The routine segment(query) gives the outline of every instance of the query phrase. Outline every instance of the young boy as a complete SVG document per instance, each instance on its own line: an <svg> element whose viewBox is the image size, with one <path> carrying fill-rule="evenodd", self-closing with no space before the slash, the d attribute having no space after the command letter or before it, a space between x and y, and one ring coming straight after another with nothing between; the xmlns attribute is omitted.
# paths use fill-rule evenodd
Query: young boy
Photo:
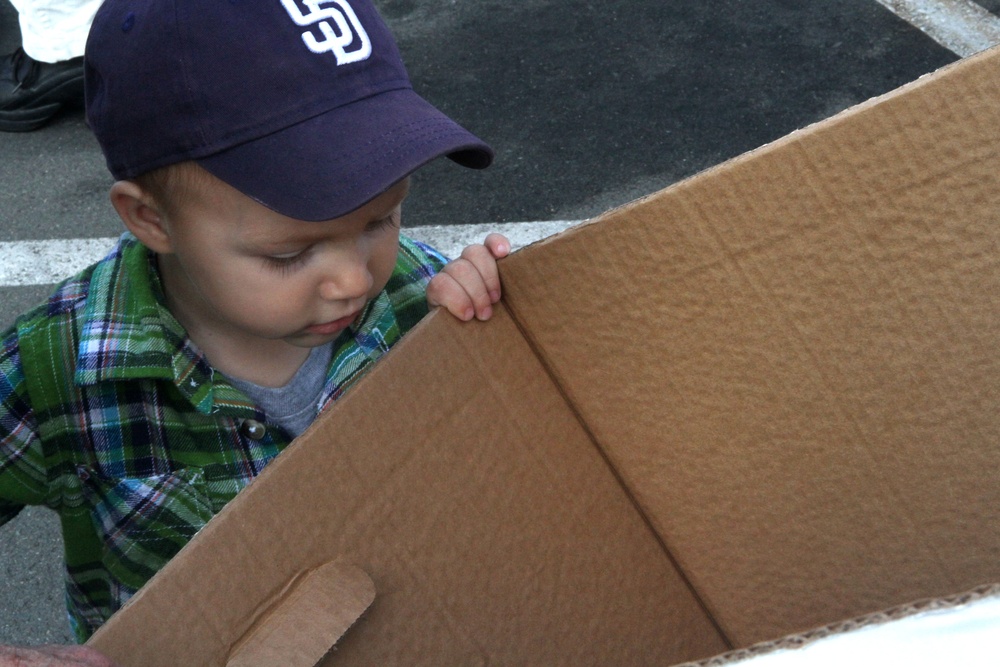
<svg viewBox="0 0 1000 667"><path fill-rule="evenodd" d="M59 512L65 541L67 600L72 627L82 642L181 548L189 539L427 312L429 306L443 306L462 319L488 319L501 293L495 260L509 253L508 240L494 234L449 264L433 250L399 235L401 208L413 170L443 154L468 167L483 168L492 161L491 149L413 93L391 35L368 0L229 0L107 0L94 21L86 53L87 117L116 179L110 200L128 230L110 256L60 286L46 304L24 315L4 337L0 364L0 523L28 504L45 504ZM21 664L106 664L83 648L19 650ZM0 646L1 665L17 651Z"/></svg>

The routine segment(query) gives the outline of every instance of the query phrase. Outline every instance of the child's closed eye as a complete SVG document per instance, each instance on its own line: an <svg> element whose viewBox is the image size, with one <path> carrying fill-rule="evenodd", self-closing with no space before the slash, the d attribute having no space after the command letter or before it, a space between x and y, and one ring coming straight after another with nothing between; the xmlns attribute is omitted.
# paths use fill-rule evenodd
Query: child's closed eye
<svg viewBox="0 0 1000 667"><path fill-rule="evenodd" d="M267 268L278 272L283 275L290 273L304 265L311 254L312 245L293 252L261 256ZM386 216L368 223L364 229L364 234L377 234L386 230L399 228L401 216L399 206L392 212Z"/></svg>
<svg viewBox="0 0 1000 667"><path fill-rule="evenodd" d="M308 256L308 248L294 253L288 253L277 255L269 255L263 257L265 263L270 269L275 270L283 274L289 273L304 264Z"/></svg>
<svg viewBox="0 0 1000 667"><path fill-rule="evenodd" d="M370 222L366 227L366 233L376 233L384 230L398 228L401 219L399 207L389 215L378 220Z"/></svg>

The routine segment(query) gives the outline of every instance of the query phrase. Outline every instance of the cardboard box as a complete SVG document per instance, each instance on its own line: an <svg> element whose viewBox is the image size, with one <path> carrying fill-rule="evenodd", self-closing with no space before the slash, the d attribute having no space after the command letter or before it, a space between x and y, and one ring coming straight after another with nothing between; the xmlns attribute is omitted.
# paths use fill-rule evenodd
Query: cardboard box
<svg viewBox="0 0 1000 667"><path fill-rule="evenodd" d="M1000 50L961 62L512 256L503 262L504 304L489 323L462 324L443 312L431 315L215 520L92 640L126 666L252 664L321 665L672 664L699 659L918 599L948 595L1000 580L1000 186Z"/></svg>

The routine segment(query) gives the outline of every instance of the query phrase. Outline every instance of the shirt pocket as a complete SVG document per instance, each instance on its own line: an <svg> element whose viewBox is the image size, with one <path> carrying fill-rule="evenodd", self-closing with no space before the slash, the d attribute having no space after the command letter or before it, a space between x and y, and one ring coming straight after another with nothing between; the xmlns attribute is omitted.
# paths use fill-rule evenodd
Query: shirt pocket
<svg viewBox="0 0 1000 667"><path fill-rule="evenodd" d="M196 468L185 468L166 474L142 478L108 478L89 468L83 467L77 471L82 481L83 493L90 507L94 525L102 544L102 562L111 578L112 607L118 608L174 556L212 517L213 513L203 471Z"/></svg>

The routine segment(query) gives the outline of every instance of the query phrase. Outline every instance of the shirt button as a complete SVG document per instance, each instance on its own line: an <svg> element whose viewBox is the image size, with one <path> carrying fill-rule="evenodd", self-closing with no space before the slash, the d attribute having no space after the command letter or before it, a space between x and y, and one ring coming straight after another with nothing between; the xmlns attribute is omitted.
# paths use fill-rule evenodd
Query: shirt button
<svg viewBox="0 0 1000 667"><path fill-rule="evenodd" d="M252 440L258 441L265 437L266 433L266 429L265 425L255 420L249 419L243 422L240 427L240 433L244 436Z"/></svg>

